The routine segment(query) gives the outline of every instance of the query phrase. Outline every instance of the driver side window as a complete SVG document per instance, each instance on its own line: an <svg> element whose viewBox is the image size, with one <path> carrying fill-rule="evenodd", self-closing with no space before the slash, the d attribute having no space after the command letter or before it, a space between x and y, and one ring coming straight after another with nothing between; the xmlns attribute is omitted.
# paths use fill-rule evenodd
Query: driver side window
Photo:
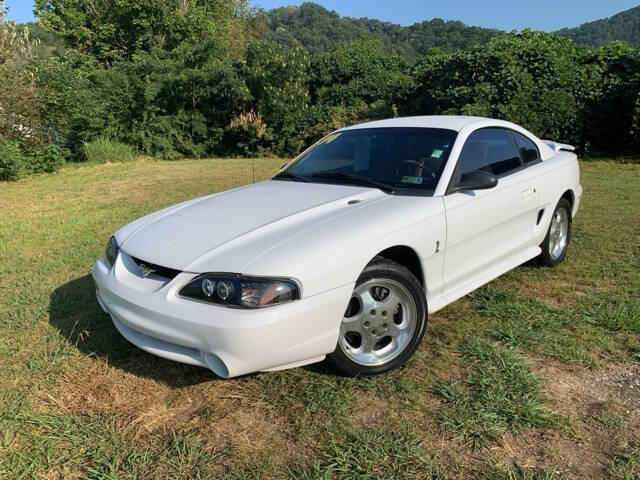
<svg viewBox="0 0 640 480"><path fill-rule="evenodd" d="M523 166L519 151L511 134L508 130L500 128L484 128L473 132L467 139L459 157L456 172L456 181L460 181L461 177L466 174L480 170L484 170L497 176L503 176Z"/></svg>

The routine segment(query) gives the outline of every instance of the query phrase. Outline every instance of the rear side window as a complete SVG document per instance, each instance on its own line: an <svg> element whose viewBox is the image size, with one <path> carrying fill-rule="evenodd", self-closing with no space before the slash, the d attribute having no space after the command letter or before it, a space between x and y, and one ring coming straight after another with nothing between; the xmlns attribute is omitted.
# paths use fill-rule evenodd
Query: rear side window
<svg viewBox="0 0 640 480"><path fill-rule="evenodd" d="M522 166L522 161L513 136L510 131L500 128L484 128L476 131L469 136L461 152L458 162L458 180L462 175L479 170L485 170L497 176L504 175Z"/></svg>
<svg viewBox="0 0 640 480"><path fill-rule="evenodd" d="M517 145L525 164L537 162L540 158L539 152L537 146L529 139L525 136L517 132L513 132L514 137Z"/></svg>

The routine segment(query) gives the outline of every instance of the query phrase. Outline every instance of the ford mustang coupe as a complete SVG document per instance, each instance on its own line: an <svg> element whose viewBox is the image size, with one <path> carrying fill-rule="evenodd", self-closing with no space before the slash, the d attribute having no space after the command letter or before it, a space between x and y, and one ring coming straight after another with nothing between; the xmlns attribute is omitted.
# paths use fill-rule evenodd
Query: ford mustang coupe
<svg viewBox="0 0 640 480"><path fill-rule="evenodd" d="M270 180L195 199L155 212L121 228L109 239L104 256L96 261L92 271L99 303L125 338L147 352L180 362L206 367L222 378L256 372L288 368L326 360L347 376L378 374L402 365L416 350L424 333L428 315L534 257L543 265L553 266L564 260L571 236L572 219L578 209L582 193L577 159L571 146L542 140L511 122L472 117L435 116L380 120L339 130L325 137L292 161Z"/></svg>

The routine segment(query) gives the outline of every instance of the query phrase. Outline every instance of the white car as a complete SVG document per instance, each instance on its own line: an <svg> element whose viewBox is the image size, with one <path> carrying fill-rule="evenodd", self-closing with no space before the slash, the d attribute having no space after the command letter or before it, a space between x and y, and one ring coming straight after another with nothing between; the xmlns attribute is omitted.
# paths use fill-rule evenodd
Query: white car
<svg viewBox="0 0 640 480"><path fill-rule="evenodd" d="M571 236L571 224L582 196L577 159L570 146L541 140L519 126L504 121L462 116L434 116L383 120L345 128L328 135L288 164L272 179L181 203L141 218L116 232L93 268L97 298L123 336L146 352L177 361L205 367L225 378L256 372L289 368L328 359L332 365L347 375L379 374L403 364L416 349L424 333L428 315L534 257L551 267L564 259Z"/></svg>

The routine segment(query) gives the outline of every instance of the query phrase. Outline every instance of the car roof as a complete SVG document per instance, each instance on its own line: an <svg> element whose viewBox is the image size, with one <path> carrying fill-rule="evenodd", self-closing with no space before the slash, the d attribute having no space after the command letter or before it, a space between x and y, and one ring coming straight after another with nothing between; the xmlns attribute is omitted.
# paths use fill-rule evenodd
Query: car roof
<svg viewBox="0 0 640 480"><path fill-rule="evenodd" d="M439 115L441 116L421 116L394 118L368 122L344 128L341 131L366 128L384 128L391 127L400 128L404 127L431 128L437 128L453 130L458 132L470 124L482 122L482 123L501 124L508 123L481 117L467 116Z"/></svg>

